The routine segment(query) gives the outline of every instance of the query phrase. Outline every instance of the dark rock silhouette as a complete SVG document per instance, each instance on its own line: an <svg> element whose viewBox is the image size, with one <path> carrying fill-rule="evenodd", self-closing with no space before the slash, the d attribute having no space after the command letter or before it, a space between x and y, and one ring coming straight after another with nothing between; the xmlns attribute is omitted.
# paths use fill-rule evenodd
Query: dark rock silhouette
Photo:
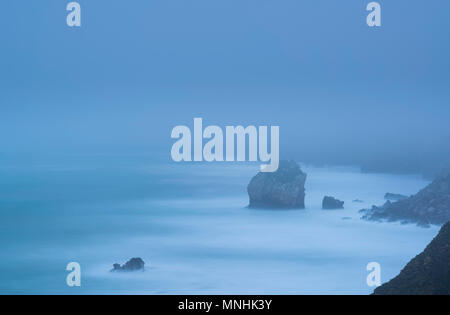
<svg viewBox="0 0 450 315"><path fill-rule="evenodd" d="M117 264L117 263L113 265L113 269L110 271L115 272L125 272L140 271L144 271L145 267L145 262L140 258L132 258L123 265Z"/></svg>
<svg viewBox="0 0 450 315"><path fill-rule="evenodd" d="M439 233L426 248L423 252L410 261L397 277L377 288L374 292L375 295L450 295L450 221L441 228Z"/></svg>
<svg viewBox="0 0 450 315"><path fill-rule="evenodd" d="M272 173L268 173L260 172L252 178L247 188L249 199L249 207L254 208L269 208L300 209L305 208L304 200L305 196L305 189L304 187L307 175L302 171L296 162L292 161L281 161L278 170Z"/></svg>
<svg viewBox="0 0 450 315"><path fill-rule="evenodd" d="M384 199L391 201L396 201L403 200L408 198L409 197L404 195L392 193L386 193L384 197Z"/></svg>
<svg viewBox="0 0 450 315"><path fill-rule="evenodd" d="M324 210L331 209L343 209L344 207L344 201L341 201L330 196L326 196L323 198L322 205L322 209L326 209Z"/></svg>
<svg viewBox="0 0 450 315"><path fill-rule="evenodd" d="M416 194L406 199L393 202L388 201L381 207L374 206L370 209L364 209L359 212L363 214L362 219L377 221L400 221L403 223L416 223L421 226L428 226L429 224L442 225L450 220L450 169L442 172L433 182Z"/></svg>

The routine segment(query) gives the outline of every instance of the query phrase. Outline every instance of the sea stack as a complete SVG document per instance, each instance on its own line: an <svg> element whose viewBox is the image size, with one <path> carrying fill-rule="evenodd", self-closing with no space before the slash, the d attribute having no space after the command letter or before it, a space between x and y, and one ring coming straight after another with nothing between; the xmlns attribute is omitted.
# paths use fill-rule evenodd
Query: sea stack
<svg viewBox="0 0 450 315"><path fill-rule="evenodd" d="M281 161L277 171L272 173L264 172L260 172L252 178L247 188L249 199L249 208L255 208L290 209L305 209L305 183L307 175L303 172L297 163L293 161Z"/></svg>

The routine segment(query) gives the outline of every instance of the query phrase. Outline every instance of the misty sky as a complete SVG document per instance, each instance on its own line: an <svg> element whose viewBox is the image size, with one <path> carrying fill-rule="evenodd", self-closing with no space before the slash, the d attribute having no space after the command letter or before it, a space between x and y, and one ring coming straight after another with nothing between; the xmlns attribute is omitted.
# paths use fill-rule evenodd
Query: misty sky
<svg viewBox="0 0 450 315"><path fill-rule="evenodd" d="M67 27L65 6L70 1L58 0L26 1L4 1L0 7L0 154L39 152L115 152L154 151L169 157L171 144L170 131L175 125L192 124L193 117L203 117L205 125L280 125L281 156L307 161L350 164L376 161L436 159L442 161L449 157L450 122L450 2L446 0L424 1L382 1L382 28L373 30L365 24L367 0L304 0L113 0L80 0L82 11L82 28L74 29Z"/></svg>

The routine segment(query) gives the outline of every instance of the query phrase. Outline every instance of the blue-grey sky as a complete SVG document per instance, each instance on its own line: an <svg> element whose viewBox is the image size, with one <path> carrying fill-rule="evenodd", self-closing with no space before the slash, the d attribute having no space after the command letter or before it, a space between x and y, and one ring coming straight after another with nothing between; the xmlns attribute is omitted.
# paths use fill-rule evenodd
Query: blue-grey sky
<svg viewBox="0 0 450 315"><path fill-rule="evenodd" d="M66 24L66 6L69 1L59 0L28 1L15 0L2 3L0 10L0 125L1 153L21 152L98 151L157 151L169 155L171 143L170 130L177 124L192 124L193 117L204 117L204 124L231 125L280 125L281 156L302 160L332 163L370 163L377 161L407 160L412 162L434 159L442 161L449 157L450 123L450 2L446 0L424 1L382 1L382 27L375 30L365 24L367 0L132 0L128 1L80 0L82 11L82 28L69 28Z"/></svg>

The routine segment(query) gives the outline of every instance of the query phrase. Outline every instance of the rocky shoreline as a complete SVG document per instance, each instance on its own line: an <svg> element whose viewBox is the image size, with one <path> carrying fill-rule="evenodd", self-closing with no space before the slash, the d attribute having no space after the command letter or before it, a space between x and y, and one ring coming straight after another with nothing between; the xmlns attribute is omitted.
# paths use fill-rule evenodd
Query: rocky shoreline
<svg viewBox="0 0 450 315"><path fill-rule="evenodd" d="M374 206L370 209L363 209L359 212L363 214L362 219L373 221L399 221L403 223L415 223L421 226L427 226L431 224L436 225L442 225L450 220L450 170L445 170L430 184L416 194L408 198L392 202L388 200L383 206Z"/></svg>

